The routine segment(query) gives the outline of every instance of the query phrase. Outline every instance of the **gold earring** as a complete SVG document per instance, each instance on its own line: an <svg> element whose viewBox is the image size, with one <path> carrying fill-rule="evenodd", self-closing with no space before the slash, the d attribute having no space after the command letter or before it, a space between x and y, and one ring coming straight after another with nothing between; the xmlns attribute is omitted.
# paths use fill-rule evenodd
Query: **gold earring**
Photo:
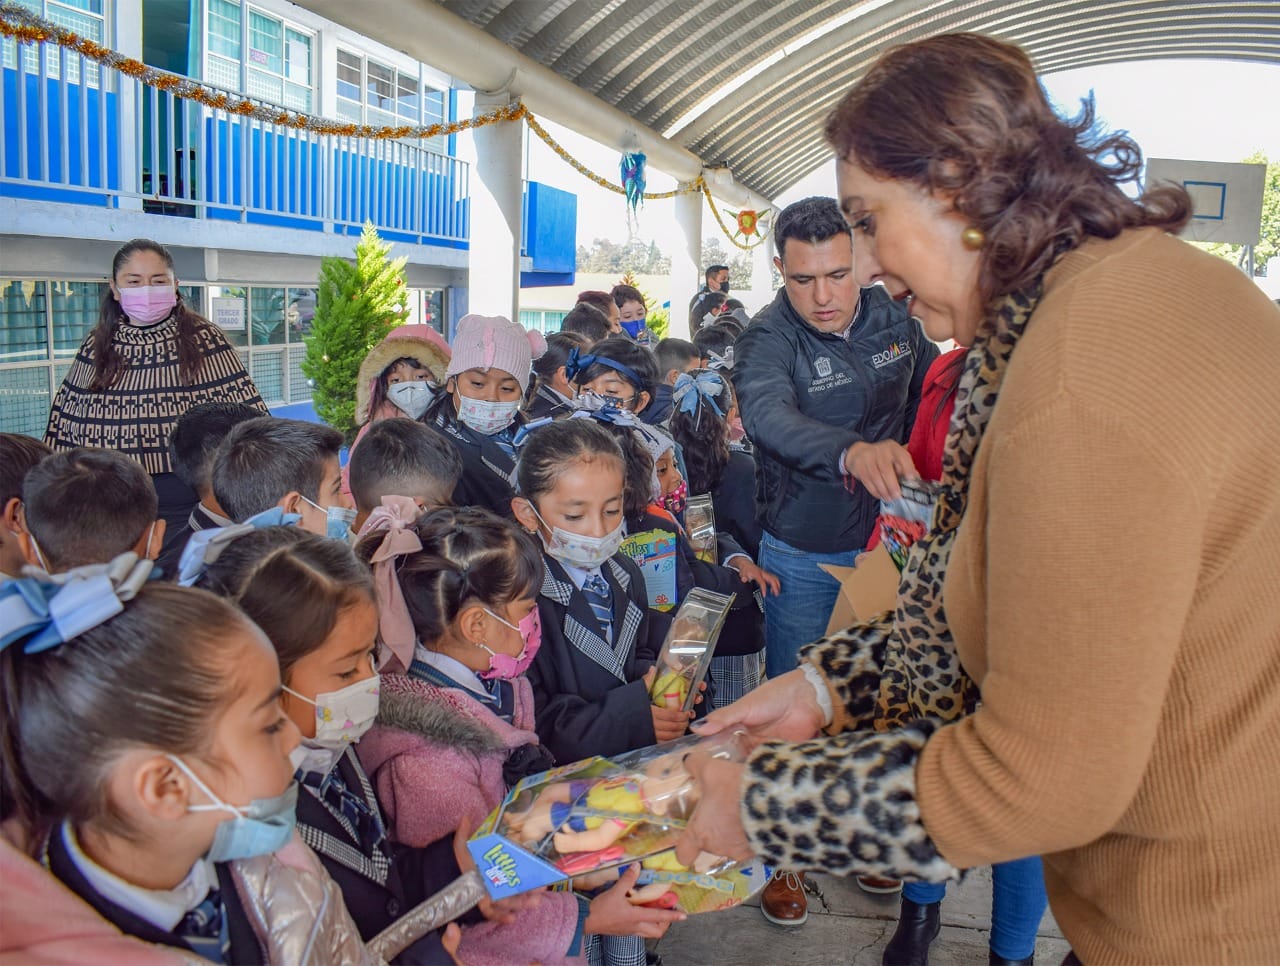
<svg viewBox="0 0 1280 966"><path fill-rule="evenodd" d="M960 237L963 245L966 249L973 251L979 250L985 245L986 239L984 232L980 229L974 226L970 226L963 230Z"/></svg>

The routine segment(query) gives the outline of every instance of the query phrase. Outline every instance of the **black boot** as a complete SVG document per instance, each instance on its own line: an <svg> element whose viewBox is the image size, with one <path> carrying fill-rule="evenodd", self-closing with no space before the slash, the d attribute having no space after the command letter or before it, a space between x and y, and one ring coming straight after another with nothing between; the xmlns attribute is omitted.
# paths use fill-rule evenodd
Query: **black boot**
<svg viewBox="0 0 1280 966"><path fill-rule="evenodd" d="M903 897L898 927L893 937L885 949L882 958L882 966L927 966L929 947L940 931L940 902L918 904Z"/></svg>
<svg viewBox="0 0 1280 966"><path fill-rule="evenodd" d="M992 950L989 953L989 966L1031 966L1034 962L1034 954L1023 959L1013 960L1002 957Z"/></svg>

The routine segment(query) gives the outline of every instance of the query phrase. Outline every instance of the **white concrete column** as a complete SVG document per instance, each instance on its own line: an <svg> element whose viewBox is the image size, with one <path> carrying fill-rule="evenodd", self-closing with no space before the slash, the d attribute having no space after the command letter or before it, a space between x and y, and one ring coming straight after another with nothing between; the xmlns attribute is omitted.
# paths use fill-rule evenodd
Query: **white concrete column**
<svg viewBox="0 0 1280 966"><path fill-rule="evenodd" d="M470 178L471 217L468 268L468 310L473 313L518 319L518 310L522 203L523 123L497 123L473 130L476 159ZM479 115L508 104L515 97L510 91L493 95L476 92L474 114Z"/></svg>
<svg viewBox="0 0 1280 966"><path fill-rule="evenodd" d="M702 191L677 195L674 199L674 215L677 231L671 250L672 263L670 293L671 302L669 334L674 337L689 339L688 312L689 303L701 285L702 277L701 257L703 208L705 201Z"/></svg>
<svg viewBox="0 0 1280 966"><path fill-rule="evenodd" d="M118 83L117 109L120 114L118 143L120 184L122 192L136 194L142 190L141 161L137 148L142 126L143 110L140 97L145 96L146 88L133 79L104 69L100 72L102 91L106 91L110 83ZM141 60L143 56L143 25L142 0L118 0L114 5L115 49L126 56ZM119 198L119 208L141 210L143 202L138 198ZM108 45L112 42L108 31Z"/></svg>
<svg viewBox="0 0 1280 966"><path fill-rule="evenodd" d="M752 272L750 282L750 289L755 296L763 300L761 306L767 303L772 297L772 276L773 258L776 253L776 248L771 235L768 240L753 249L751 258Z"/></svg>

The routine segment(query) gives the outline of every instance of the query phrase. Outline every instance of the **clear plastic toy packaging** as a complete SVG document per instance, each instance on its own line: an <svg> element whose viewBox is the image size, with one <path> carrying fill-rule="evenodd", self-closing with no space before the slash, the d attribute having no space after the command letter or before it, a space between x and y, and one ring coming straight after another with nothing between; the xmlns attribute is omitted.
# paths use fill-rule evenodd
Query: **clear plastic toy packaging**
<svg viewBox="0 0 1280 966"><path fill-rule="evenodd" d="M619 867L638 861L643 869L631 897L632 902L695 913L738 904L764 884L763 866L759 862L739 863L704 853L691 869L678 864L672 849L698 801L700 791L683 764L692 753L741 761L749 752L741 733L704 739L692 736L611 759L595 758L527 778L518 783L467 845L491 897L498 899L574 878L576 888L603 886L616 877Z"/></svg>
<svg viewBox="0 0 1280 966"><path fill-rule="evenodd" d="M683 517L688 540L699 560L710 563L719 563L715 517L711 494L701 494L688 497Z"/></svg>
<svg viewBox="0 0 1280 966"><path fill-rule="evenodd" d="M673 619L657 661L654 680L649 690L653 705L687 711L692 709L714 653L715 646L732 603L732 597L695 587L686 596Z"/></svg>

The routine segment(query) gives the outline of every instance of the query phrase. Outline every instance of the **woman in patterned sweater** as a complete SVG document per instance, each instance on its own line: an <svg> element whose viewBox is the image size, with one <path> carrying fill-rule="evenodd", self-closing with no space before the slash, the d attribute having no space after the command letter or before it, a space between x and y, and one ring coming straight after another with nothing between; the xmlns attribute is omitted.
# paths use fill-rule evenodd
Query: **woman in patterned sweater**
<svg viewBox="0 0 1280 966"><path fill-rule="evenodd" d="M83 343L52 404L44 441L57 451L86 446L117 450L137 459L152 476L160 501L160 513L176 534L196 502L196 494L173 474L168 441L176 420L194 404L209 401L242 402L268 411L236 352L218 329L189 308L178 291L172 256L162 245L147 239L134 239L118 250L113 259L111 280L102 300L98 325Z"/></svg>

